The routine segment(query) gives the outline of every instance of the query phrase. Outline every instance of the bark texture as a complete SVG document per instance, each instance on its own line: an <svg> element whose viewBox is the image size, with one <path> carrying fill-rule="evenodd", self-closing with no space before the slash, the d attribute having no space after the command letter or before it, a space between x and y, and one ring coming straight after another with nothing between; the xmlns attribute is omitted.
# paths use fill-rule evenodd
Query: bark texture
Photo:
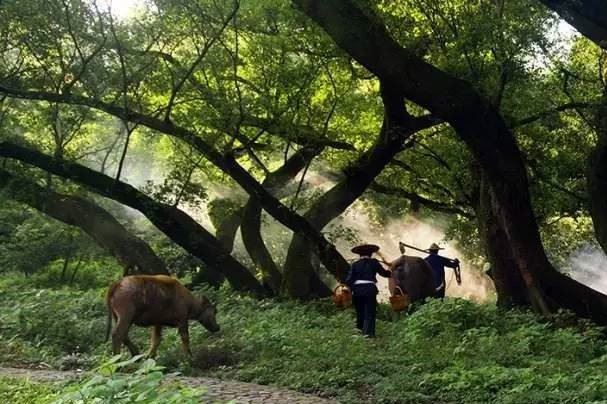
<svg viewBox="0 0 607 404"><path fill-rule="evenodd" d="M485 253L491 265L488 275L492 278L496 288L497 298L497 305L501 307L528 306L530 302L526 287L511 251L509 239L493 210L494 203L487 182L480 176L478 194L478 204L476 208L479 233Z"/></svg>

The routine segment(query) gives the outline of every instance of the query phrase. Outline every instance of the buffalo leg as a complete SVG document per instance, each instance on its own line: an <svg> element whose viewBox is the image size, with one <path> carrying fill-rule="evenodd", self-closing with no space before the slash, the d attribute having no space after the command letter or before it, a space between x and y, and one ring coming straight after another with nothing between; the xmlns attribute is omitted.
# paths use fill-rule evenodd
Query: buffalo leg
<svg viewBox="0 0 607 404"><path fill-rule="evenodd" d="M152 327L151 336L151 345L148 354L149 357L154 358L156 355L157 349L160 343L161 339L161 334L162 328L160 325L156 325Z"/></svg>
<svg viewBox="0 0 607 404"><path fill-rule="evenodd" d="M112 340L113 354L117 355L120 353L123 341L130 349L129 345L134 346L128 339L128 333L131 323L131 318L121 317L119 316L115 327L112 333Z"/></svg>
<svg viewBox="0 0 607 404"><path fill-rule="evenodd" d="M192 354L189 345L189 332L187 322L186 324L179 327L179 333L181 337L183 349L186 354L190 356L192 356Z"/></svg>
<svg viewBox="0 0 607 404"><path fill-rule="evenodd" d="M139 354L139 351L135 344L131 341L127 333L127 335L124 340L124 343L127 347L132 356L135 356Z"/></svg>

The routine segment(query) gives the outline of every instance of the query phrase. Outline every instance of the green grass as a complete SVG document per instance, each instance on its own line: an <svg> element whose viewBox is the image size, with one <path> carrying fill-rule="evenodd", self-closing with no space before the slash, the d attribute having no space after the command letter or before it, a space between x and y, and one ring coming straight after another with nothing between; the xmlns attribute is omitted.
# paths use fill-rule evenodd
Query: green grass
<svg viewBox="0 0 607 404"><path fill-rule="evenodd" d="M0 377L0 403L39 404L43 404L51 402L58 394L58 388L50 384L34 383L26 380Z"/></svg>
<svg viewBox="0 0 607 404"><path fill-rule="evenodd" d="M304 304L288 301L267 300L259 301L223 290L206 292L219 306L219 322L223 329L217 334L211 334L194 322L190 327L194 358L191 364L184 360L176 330L166 329L159 352L158 363L173 371L276 385L337 398L346 403L572 403L607 402L607 350L601 329L576 321L563 314L553 322L539 322L532 314L518 311L501 311L490 305L479 305L460 299L429 302L407 317L392 322L389 307L380 307L376 340L363 339L354 330L353 311L337 311L328 300ZM7 279L0 281L0 289L8 291L0 296L0 339L9 343L0 344L0 361L13 364L43 361L57 367L92 367L108 359L109 345L103 342L106 312L103 303L103 289L36 289L28 286L28 280L16 280L13 276L11 282L21 282L21 287L4 289ZM148 330L134 329L135 342L142 348L148 348Z"/></svg>

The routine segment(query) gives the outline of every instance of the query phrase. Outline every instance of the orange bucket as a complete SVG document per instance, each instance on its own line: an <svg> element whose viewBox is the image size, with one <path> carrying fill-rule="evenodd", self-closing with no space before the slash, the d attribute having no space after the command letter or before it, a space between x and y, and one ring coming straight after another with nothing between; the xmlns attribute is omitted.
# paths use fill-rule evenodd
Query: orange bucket
<svg viewBox="0 0 607 404"><path fill-rule="evenodd" d="M332 297L333 301L338 308L349 308L352 304L352 294L350 290L347 285L343 284L338 284L335 288L333 292L333 296Z"/></svg>
<svg viewBox="0 0 607 404"><path fill-rule="evenodd" d="M399 286L395 286L395 293L389 298L390 304L393 310L397 312L404 311L407 309L410 302L409 296L405 293L403 291Z"/></svg>

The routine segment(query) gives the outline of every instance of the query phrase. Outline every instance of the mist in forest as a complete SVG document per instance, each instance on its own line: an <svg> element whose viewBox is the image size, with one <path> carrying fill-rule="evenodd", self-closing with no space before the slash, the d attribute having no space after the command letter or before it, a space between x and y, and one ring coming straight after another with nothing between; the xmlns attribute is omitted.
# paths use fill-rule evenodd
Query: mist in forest
<svg viewBox="0 0 607 404"><path fill-rule="evenodd" d="M447 296L461 297L480 302L491 300L494 295L493 283L479 268L466 260L457 246L453 242L443 243L445 236L438 225L423 222L410 216L390 219L386 225L378 226L371 220L362 202L357 201L341 216L333 221L323 232L340 234L342 237L335 237L336 246L346 259L353 260L357 257L350 252L354 241L343 237L344 230L359 241L377 244L381 247L381 252L387 260L392 260L400 256L398 245L399 240L426 250L431 243L435 242L445 248L440 254L450 258L459 258L461 262L462 285L457 285L452 269L446 268ZM123 173L125 180L140 189L153 177L155 184L161 184L168 173L152 159L127 159ZM283 265L293 233L264 212L262 224L262 234L278 265ZM335 177L314 168L307 172L304 181L303 193L312 190L326 192L335 182ZM215 229L210 219L206 203L195 207L185 205L179 207L213 234ZM214 185L207 190L209 201L219 198L232 198L246 202L246 196L242 192L229 187ZM233 254L246 263L247 254L238 231L235 241ZM379 300L386 301L388 296L387 280L380 277L378 286L380 290ZM426 255L407 248L406 255L425 256ZM292 194L283 201L289 206L295 201ZM301 179L301 174L289 185L295 188Z"/></svg>
<svg viewBox="0 0 607 404"><path fill-rule="evenodd" d="M601 249L593 245L588 244L573 252L569 258L569 265L571 269L570 275L575 279L580 282L602 293L607 293L607 257Z"/></svg>
<svg viewBox="0 0 607 404"><path fill-rule="evenodd" d="M357 201L339 218L333 221L323 232L328 233L343 233L344 229L357 240L341 236L335 240L336 247L349 261L358 258L349 251L356 242L366 242L379 245L383 256L390 261L401 255L398 246L399 240L426 250L432 242L444 247L440 254L450 258L460 258L463 284L457 285L452 269L446 268L447 296L460 297L480 302L490 301L495 298L495 290L491 279L475 264L465 259L460 246L452 241L446 242L440 223L428 223L411 216L389 219L385 225L378 225L371 220L362 202ZM571 277L603 293L607 293L607 255L595 246L588 244L572 253L568 261ZM152 159L138 158L127 159L123 171L123 179L141 190L152 178L155 184L161 184L168 172ZM291 231L264 213L262 233L279 266L284 263L291 238ZM304 182L304 189L310 189L326 191L335 184L335 178L314 169L307 173ZM215 229L209 217L206 203L195 207L185 205L179 207L213 234ZM207 190L209 201L218 198L235 198L246 202L246 195L242 192L226 186L214 185ZM246 261L247 254L238 231L234 247L234 254ZM388 293L386 278L380 278L378 286L380 290L380 300L387 301ZM425 257L425 254L411 249L406 249L406 255ZM125 212L141 217L139 213L126 207ZM296 184L301 178L301 173L291 185ZM290 204L292 200L287 198L286 203Z"/></svg>
<svg viewBox="0 0 607 404"><path fill-rule="evenodd" d="M478 267L466 260L458 246L453 242L444 242L445 235L439 226L435 226L410 216L399 218L391 218L386 225L375 225L365 212L361 202L355 202L340 220L342 225L355 231L361 242L376 244L380 246L380 253L389 261L395 259L401 255L398 246L399 241L421 248L426 249L434 242L445 248L440 254L449 258L459 258L461 262L462 284L458 286L453 272L450 268L446 268L446 296L460 297L480 302L485 302L494 298L495 292L492 280ZM339 251L348 259L354 260L358 257L350 251L352 243L345 240L339 240L336 244ZM380 290L379 301L386 301L389 295L386 278L378 277L378 286ZM415 251L409 248L405 253L407 255L424 257L428 254Z"/></svg>

